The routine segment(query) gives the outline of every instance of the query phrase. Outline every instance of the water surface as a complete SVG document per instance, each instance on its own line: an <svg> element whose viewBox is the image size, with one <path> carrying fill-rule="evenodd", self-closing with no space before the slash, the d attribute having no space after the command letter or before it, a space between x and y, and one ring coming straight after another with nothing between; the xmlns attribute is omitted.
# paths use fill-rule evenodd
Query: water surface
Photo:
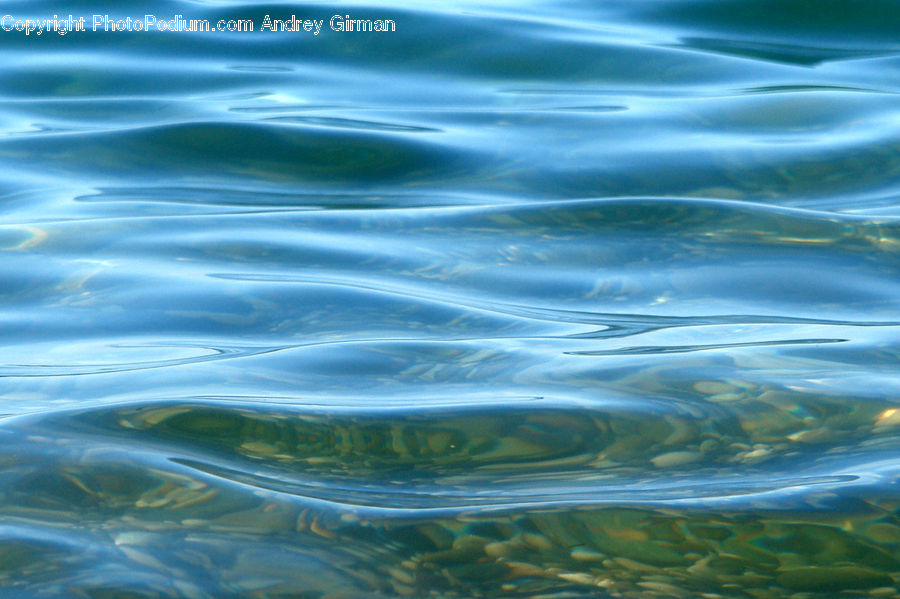
<svg viewBox="0 0 900 599"><path fill-rule="evenodd" d="M0 32L0 290L0 583L4 597L177 598L574 597L742 598L896 596L900 591L900 375L900 102L900 11L888 0L669 0L582 2L325 3L161 0L145 3L30 0L5 3L13 19L94 15L253 21L254 32ZM395 32L336 32L327 26L332 15L395 21ZM324 20L321 33L259 31L265 17L289 18Z"/></svg>

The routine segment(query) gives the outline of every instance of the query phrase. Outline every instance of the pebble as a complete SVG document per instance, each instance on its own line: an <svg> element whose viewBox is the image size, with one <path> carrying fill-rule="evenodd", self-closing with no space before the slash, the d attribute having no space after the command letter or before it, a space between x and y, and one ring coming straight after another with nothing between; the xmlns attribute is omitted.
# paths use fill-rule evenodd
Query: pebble
<svg viewBox="0 0 900 599"><path fill-rule="evenodd" d="M889 408L880 413L876 419L874 427L893 426L900 425L900 409L896 408Z"/></svg>
<svg viewBox="0 0 900 599"><path fill-rule="evenodd" d="M823 428L816 429L809 429L796 432L786 436L786 438L792 441L802 443L808 443L812 444L827 441L834 437L833 433L827 429Z"/></svg>
<svg viewBox="0 0 900 599"><path fill-rule="evenodd" d="M695 437L695 432L689 421L669 415L665 415L664 419L671 428L671 432L662 442L663 445L683 445Z"/></svg>
<svg viewBox="0 0 900 599"><path fill-rule="evenodd" d="M513 562L511 561L504 564L511 570L511 574L518 577L526 577L530 578L543 576L545 574L545 570L531 564L519 562Z"/></svg>
<svg viewBox="0 0 900 599"><path fill-rule="evenodd" d="M664 593L669 596L680 598L688 597L687 592L670 584L658 582L638 582L637 585L642 588L661 593Z"/></svg>
<svg viewBox="0 0 900 599"><path fill-rule="evenodd" d="M689 464L699 460L702 456L700 452L686 451L673 451L656 456L650 460L653 465L658 468L669 468Z"/></svg>
<svg viewBox="0 0 900 599"><path fill-rule="evenodd" d="M615 582L608 578L602 578L596 580L596 586L603 588L610 588L615 586Z"/></svg>
<svg viewBox="0 0 900 599"><path fill-rule="evenodd" d="M130 545L119 546L119 550L129 558L132 562L163 572L167 571L167 567L153 556Z"/></svg>
<svg viewBox="0 0 900 599"><path fill-rule="evenodd" d="M700 393L707 395L718 395L728 393L733 393L738 390L733 386L726 383L715 381L701 381L694 384L694 389Z"/></svg>
<svg viewBox="0 0 900 599"><path fill-rule="evenodd" d="M700 444L699 449L701 453L709 453L714 451L719 448L720 443L714 439L706 439Z"/></svg>
<svg viewBox="0 0 900 599"><path fill-rule="evenodd" d="M192 527L200 527L209 525L210 523L208 520L192 518L184 519L180 522L185 526Z"/></svg>
<svg viewBox="0 0 900 599"><path fill-rule="evenodd" d="M644 572L656 572L658 569L652 566L638 562L628 558L620 557L612 558L614 563L628 570Z"/></svg>
<svg viewBox="0 0 900 599"><path fill-rule="evenodd" d="M280 451L278 447L268 443L257 441L249 441L242 444L240 448L248 452L265 456L272 456Z"/></svg>
<svg viewBox="0 0 900 599"><path fill-rule="evenodd" d="M529 546L536 549L547 551L553 548L553 544L546 538L544 536L530 533L524 533L522 536L522 540Z"/></svg>
<svg viewBox="0 0 900 599"><path fill-rule="evenodd" d="M484 548L485 554L493 558L507 557L510 553L510 547L508 542L493 542L485 545Z"/></svg>
<svg viewBox="0 0 900 599"><path fill-rule="evenodd" d="M748 462L752 462L761 461L772 453L772 450L769 448L757 448L739 455L741 461Z"/></svg>
<svg viewBox="0 0 900 599"><path fill-rule="evenodd" d="M307 509L302 510L298 516L296 521L295 530L298 532L302 532L307 529L308 525L307 520L307 516L310 508L305 508Z"/></svg>
<svg viewBox="0 0 900 599"><path fill-rule="evenodd" d="M389 568L388 571L392 578L404 584L411 585L415 584L415 577L410 573L398 568Z"/></svg>
<svg viewBox="0 0 900 599"><path fill-rule="evenodd" d="M583 547L577 547L570 552L570 555L574 560L582 562L601 562L607 557L603 554Z"/></svg>
<svg viewBox="0 0 900 599"><path fill-rule="evenodd" d="M736 401L742 399L744 396L738 393L723 393L712 395L707 397L707 400L717 403L722 402L727 402Z"/></svg>
<svg viewBox="0 0 900 599"><path fill-rule="evenodd" d="M329 539L333 539L337 537L335 533L331 531L326 528L322 528L319 524L318 517L314 517L309 527L311 532L319 536Z"/></svg>
<svg viewBox="0 0 900 599"><path fill-rule="evenodd" d="M403 584L399 582L394 582L392 586L393 586L394 590L398 595L406 597L410 597L416 595L417 592L415 588L411 586Z"/></svg>
<svg viewBox="0 0 900 599"><path fill-rule="evenodd" d="M594 586L596 580L590 574L578 572L564 572L557 574L558 578L578 584Z"/></svg>

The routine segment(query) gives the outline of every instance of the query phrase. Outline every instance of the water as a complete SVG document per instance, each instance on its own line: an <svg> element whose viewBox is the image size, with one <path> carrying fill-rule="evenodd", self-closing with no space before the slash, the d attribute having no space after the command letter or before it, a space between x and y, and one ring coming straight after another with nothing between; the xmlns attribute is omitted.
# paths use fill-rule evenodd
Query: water
<svg viewBox="0 0 900 599"><path fill-rule="evenodd" d="M743 598L895 596L900 592L900 343L900 11L888 0L710 0L326 3L161 0L146 3L6 1L11 31L0 31L0 269L3 274L0 310L0 586L2 597L343 599L389 597L526 598ZM15 20L52 18L143 17L253 21L255 32L16 32ZM331 16L395 22L394 32L334 32ZM320 33L260 31L264 18L291 19L324 21Z"/></svg>

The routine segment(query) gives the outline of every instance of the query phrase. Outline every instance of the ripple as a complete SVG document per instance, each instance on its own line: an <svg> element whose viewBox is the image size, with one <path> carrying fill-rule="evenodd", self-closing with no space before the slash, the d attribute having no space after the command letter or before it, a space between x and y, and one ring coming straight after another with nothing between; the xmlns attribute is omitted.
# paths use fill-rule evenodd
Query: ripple
<svg viewBox="0 0 900 599"><path fill-rule="evenodd" d="M23 349L8 347L0 356L0 377L47 377L89 375L93 374L136 371L255 355L271 351L271 348L216 348L199 345L193 346L187 343L167 344L149 342L137 343L114 343L111 339L100 343L71 343L61 347L51 344L45 346L33 345L27 349L39 355L41 362L23 363ZM64 363L67 358L77 360L77 363ZM156 357L173 355L180 357Z"/></svg>
<svg viewBox="0 0 900 599"><path fill-rule="evenodd" d="M808 344L817 345L827 343L840 343L847 342L847 339L797 339L795 340L776 340L756 342L699 345L687 346L642 346L622 348L618 350L569 352L573 355L597 356L606 355L641 354L655 354L678 353L746 347L759 347Z"/></svg>
<svg viewBox="0 0 900 599"><path fill-rule="evenodd" d="M892 53L882 50L833 48L824 48L820 46L809 45L807 46L781 43L762 43L757 41L716 38L688 37L682 40L685 47L759 60L782 62L807 66L814 66L825 62L843 60L853 60L883 55Z"/></svg>
<svg viewBox="0 0 900 599"><path fill-rule="evenodd" d="M440 129L397 124L368 121L354 119L327 117L306 117L284 116L264 119L265 122L305 125L315 125L327 127L392 132L440 132Z"/></svg>

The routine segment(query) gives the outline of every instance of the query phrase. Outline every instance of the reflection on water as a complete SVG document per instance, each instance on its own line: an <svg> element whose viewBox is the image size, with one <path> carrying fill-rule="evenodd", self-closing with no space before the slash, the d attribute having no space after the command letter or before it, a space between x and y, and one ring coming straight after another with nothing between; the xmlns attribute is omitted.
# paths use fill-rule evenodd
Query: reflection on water
<svg viewBox="0 0 900 599"><path fill-rule="evenodd" d="M161 0L134 11L208 19L329 18L333 13L395 20L395 33L82 33L36 36L0 30L5 60L0 67L0 268L4 274L0 307L0 583L5 597L345 599L375 597L572 597L803 599L840 596L894 597L900 593L900 419L898 363L900 221L897 83L900 18L892 2L700 0L552 4L461 1L438 7L392 1L346 6ZM7 8L16 18L124 12L117 3L36 1Z"/></svg>

